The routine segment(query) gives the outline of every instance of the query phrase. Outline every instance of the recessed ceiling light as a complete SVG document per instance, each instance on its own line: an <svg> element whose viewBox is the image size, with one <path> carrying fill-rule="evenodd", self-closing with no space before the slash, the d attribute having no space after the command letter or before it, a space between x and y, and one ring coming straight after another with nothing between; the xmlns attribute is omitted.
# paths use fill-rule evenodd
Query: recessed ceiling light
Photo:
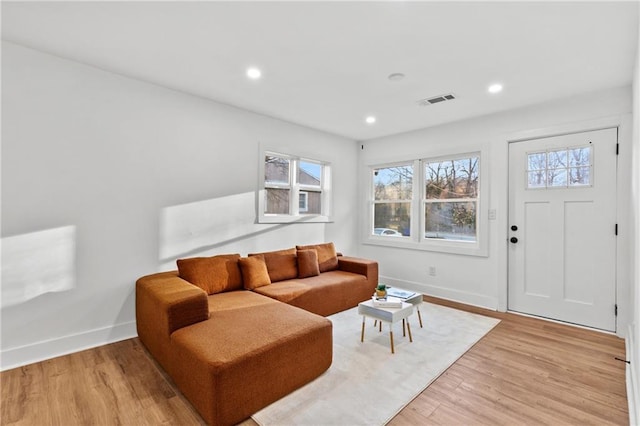
<svg viewBox="0 0 640 426"><path fill-rule="evenodd" d="M399 81L405 78L405 75L402 73L393 73L389 75L388 78L391 81Z"/></svg>
<svg viewBox="0 0 640 426"><path fill-rule="evenodd" d="M261 77L261 73L260 69L253 67L247 69L246 74L250 79L258 79Z"/></svg>
<svg viewBox="0 0 640 426"><path fill-rule="evenodd" d="M372 124L376 122L376 117L372 116L367 116L365 120L367 124Z"/></svg>
<svg viewBox="0 0 640 426"><path fill-rule="evenodd" d="M493 94L501 92L503 90L503 86L500 84L493 84L488 87L488 91Z"/></svg>

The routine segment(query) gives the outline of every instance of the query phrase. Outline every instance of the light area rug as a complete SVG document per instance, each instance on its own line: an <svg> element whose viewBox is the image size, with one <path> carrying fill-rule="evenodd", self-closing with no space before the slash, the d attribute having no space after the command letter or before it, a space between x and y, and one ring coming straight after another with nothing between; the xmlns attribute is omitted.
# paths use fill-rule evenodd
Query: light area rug
<svg viewBox="0 0 640 426"><path fill-rule="evenodd" d="M424 328L420 328L416 313L409 318L414 343L409 343L409 336L403 337L401 321L393 326L395 354L391 354L388 327L385 323L381 334L373 325L373 319L367 318L364 343L360 341L362 319L355 308L328 317L333 323L334 352L332 365L325 373L312 382L256 413L252 417L259 425L383 425L389 421L451 365L497 324L500 320L424 302L420 307Z"/></svg>

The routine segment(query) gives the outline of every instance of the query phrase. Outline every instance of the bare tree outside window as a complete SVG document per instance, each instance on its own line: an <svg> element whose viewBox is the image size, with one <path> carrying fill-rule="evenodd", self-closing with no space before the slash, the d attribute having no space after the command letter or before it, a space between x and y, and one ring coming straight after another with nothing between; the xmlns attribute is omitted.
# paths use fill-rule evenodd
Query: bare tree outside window
<svg viewBox="0 0 640 426"><path fill-rule="evenodd" d="M590 145L584 147L570 148L566 148L559 150L531 153L527 154L528 175L527 186L530 189L545 188L561 188L585 186L591 185L592 153Z"/></svg>
<svg viewBox="0 0 640 426"><path fill-rule="evenodd" d="M266 155L265 160L265 213L270 214L289 214L290 208L290 159Z"/></svg>
<svg viewBox="0 0 640 426"><path fill-rule="evenodd" d="M411 203L413 195L413 167L411 163L402 165L373 169L374 212L372 234L377 235L402 236L410 236L411 212Z"/></svg>
<svg viewBox="0 0 640 426"><path fill-rule="evenodd" d="M476 223L477 219L477 208L479 192L479 155L469 157L425 162L425 238L470 241L477 241Z"/></svg>

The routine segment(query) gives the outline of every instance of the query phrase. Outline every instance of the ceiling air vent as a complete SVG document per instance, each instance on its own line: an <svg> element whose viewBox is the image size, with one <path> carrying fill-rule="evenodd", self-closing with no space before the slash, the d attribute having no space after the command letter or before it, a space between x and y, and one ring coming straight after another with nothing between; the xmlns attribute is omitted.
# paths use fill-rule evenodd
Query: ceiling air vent
<svg viewBox="0 0 640 426"><path fill-rule="evenodd" d="M446 101L448 101L456 99L454 94L444 94L446 95L441 95L417 101L418 105L421 106L426 106Z"/></svg>

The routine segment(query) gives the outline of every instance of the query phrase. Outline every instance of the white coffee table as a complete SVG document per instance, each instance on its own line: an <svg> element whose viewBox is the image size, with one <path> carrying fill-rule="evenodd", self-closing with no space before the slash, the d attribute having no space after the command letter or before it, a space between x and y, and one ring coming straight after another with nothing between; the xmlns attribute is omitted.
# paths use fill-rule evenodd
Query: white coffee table
<svg viewBox="0 0 640 426"><path fill-rule="evenodd" d="M358 313L363 316L361 336L361 342L364 342L365 322L367 316L381 322L389 323L389 331L391 352L395 353L393 337L393 323L403 320L403 332L405 320L410 342L412 342L412 337L408 318L413 312L413 305L410 303L402 302L402 307L398 308L386 308L374 306L373 300L369 300L358 304Z"/></svg>
<svg viewBox="0 0 640 426"><path fill-rule="evenodd" d="M418 316L420 328L423 328L422 318L421 317L420 306L423 302L423 294L409 290L404 289L399 287L395 287L388 286L388 293L393 296L393 291L396 290L402 293L409 294L414 294L410 296L402 299L404 302L412 304L416 309Z"/></svg>

